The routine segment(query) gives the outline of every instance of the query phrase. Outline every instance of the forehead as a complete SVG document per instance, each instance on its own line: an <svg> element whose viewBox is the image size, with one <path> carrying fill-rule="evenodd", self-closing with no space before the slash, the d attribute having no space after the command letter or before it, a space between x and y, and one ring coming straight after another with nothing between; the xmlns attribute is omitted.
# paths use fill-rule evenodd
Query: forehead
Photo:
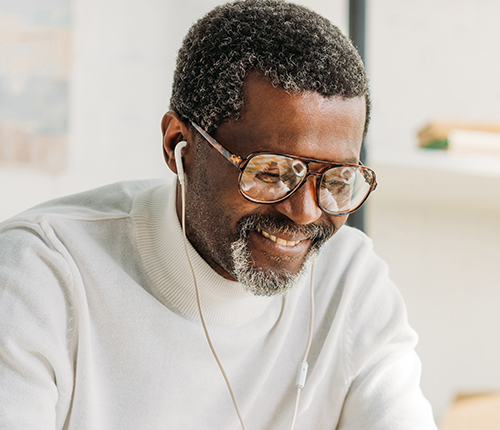
<svg viewBox="0 0 500 430"><path fill-rule="evenodd" d="M219 127L215 136L220 143L239 156L245 157L254 152L265 151L284 153L327 161L346 162L358 162L365 122L365 101L363 97L345 99L339 96L325 97L315 92L288 93L282 89L273 87L265 78L252 73L247 79L244 92L245 103L241 116L238 120L226 123Z"/></svg>

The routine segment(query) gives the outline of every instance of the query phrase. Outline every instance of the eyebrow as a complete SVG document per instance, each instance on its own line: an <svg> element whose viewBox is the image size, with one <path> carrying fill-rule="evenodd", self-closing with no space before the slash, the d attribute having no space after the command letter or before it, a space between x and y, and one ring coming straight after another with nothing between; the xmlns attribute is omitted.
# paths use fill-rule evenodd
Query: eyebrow
<svg viewBox="0 0 500 430"><path fill-rule="evenodd" d="M322 162L326 164L336 163L339 164L360 164L360 160L359 157L351 157L353 158L348 158L341 160L330 161L324 160L317 160L318 163L322 163ZM308 157L304 157L302 158L306 158Z"/></svg>
<svg viewBox="0 0 500 430"><path fill-rule="evenodd" d="M236 167L240 169L243 162L245 162L252 154L261 153L272 153L278 155L282 155L305 159L312 163L325 164L350 164L357 165L361 164L358 158L349 158L344 161L335 161L319 160L307 157L290 154L285 152L265 151L258 151L250 153L247 157L242 157L231 152L203 129L203 128L194 122L190 121L192 126L196 129L196 131L202 135L208 143L224 157Z"/></svg>

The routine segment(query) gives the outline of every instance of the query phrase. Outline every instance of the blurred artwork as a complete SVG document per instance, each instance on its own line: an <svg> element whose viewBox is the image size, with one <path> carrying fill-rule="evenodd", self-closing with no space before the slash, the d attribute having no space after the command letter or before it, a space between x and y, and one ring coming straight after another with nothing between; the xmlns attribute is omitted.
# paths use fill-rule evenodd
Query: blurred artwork
<svg viewBox="0 0 500 430"><path fill-rule="evenodd" d="M25 167L57 173L63 170L66 164L68 123L68 94L71 46L70 0L0 0L0 167Z"/></svg>

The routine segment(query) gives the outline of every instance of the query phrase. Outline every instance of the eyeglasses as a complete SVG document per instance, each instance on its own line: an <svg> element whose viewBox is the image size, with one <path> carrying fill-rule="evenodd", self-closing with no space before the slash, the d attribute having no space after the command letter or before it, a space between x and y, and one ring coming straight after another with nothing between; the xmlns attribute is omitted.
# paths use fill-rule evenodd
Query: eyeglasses
<svg viewBox="0 0 500 430"><path fill-rule="evenodd" d="M197 124L191 121L192 126L224 157L240 170L238 185L240 193L248 200L256 203L271 204L281 202L290 197L306 182L309 176L317 176L316 189L317 203L322 210L331 215L344 215L353 212L361 206L373 190L377 187L376 176L374 171L360 164L338 163L329 162L284 154L279 154L267 152L254 152L244 159L232 153L219 143ZM310 163L318 163L326 165L316 172L310 170Z"/></svg>

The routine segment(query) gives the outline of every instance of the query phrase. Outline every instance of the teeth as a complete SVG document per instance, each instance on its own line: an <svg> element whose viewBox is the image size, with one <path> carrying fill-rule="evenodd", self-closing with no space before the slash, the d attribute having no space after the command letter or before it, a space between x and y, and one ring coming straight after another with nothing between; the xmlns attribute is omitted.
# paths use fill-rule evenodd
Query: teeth
<svg viewBox="0 0 500 430"><path fill-rule="evenodd" d="M258 229L259 232L265 237L282 246L289 246L289 247L297 245L300 241L288 241L277 237L266 232L262 230Z"/></svg>
<svg viewBox="0 0 500 430"><path fill-rule="evenodd" d="M288 246L288 242L287 241L280 238L276 238L276 240L275 240L277 244L285 246Z"/></svg>

